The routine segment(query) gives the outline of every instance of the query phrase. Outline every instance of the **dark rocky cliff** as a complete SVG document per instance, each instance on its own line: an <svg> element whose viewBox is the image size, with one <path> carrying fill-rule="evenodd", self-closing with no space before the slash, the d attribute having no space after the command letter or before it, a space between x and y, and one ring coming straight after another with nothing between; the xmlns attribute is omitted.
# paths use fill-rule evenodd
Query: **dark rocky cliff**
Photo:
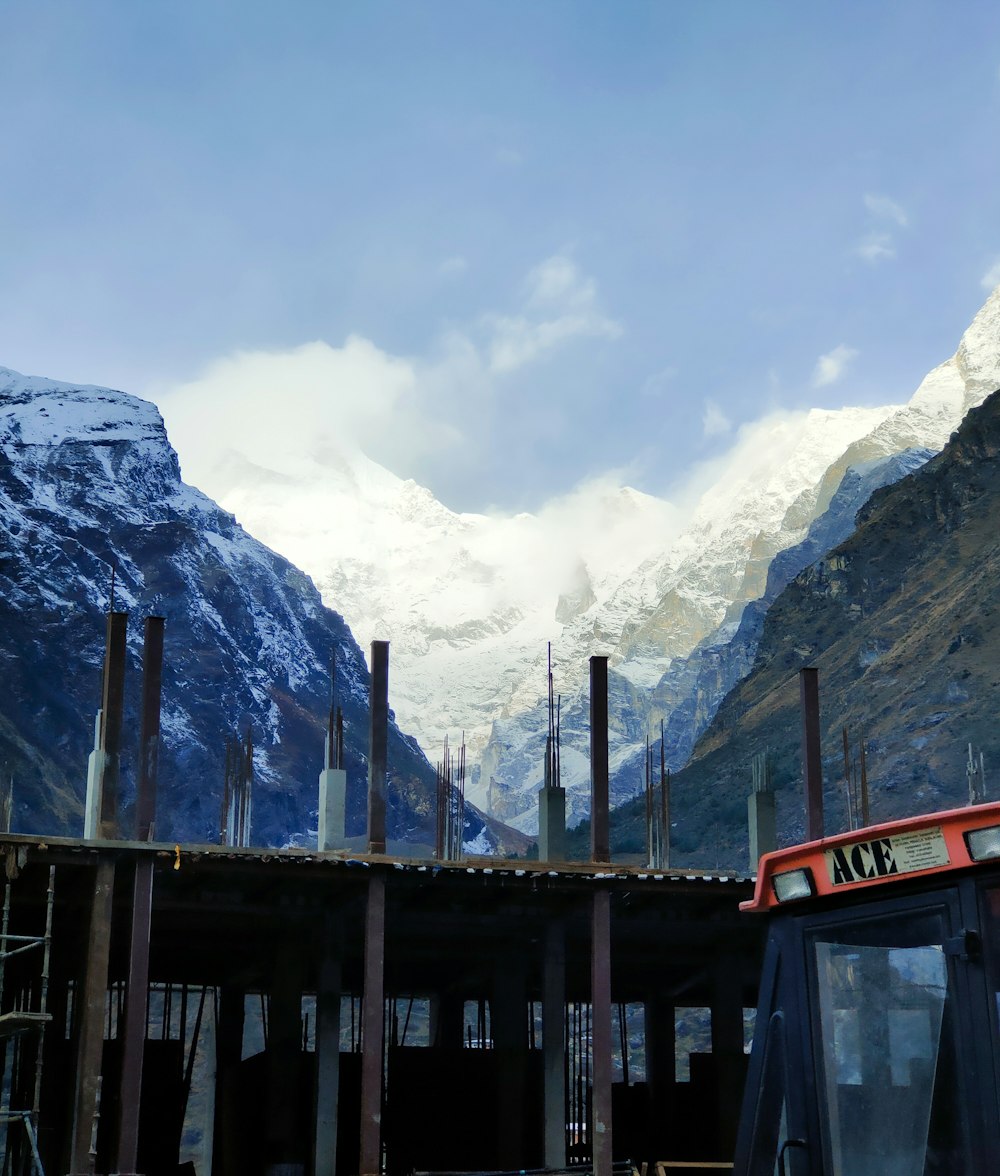
<svg viewBox="0 0 1000 1176"><path fill-rule="evenodd" d="M363 833L365 821L368 671L361 652L341 616L324 606L309 578L246 534L232 516L180 480L177 461L154 406L121 393L24 378L0 368L0 755L0 770L15 780L14 830L79 835L95 712L99 704L104 630L112 564L117 568L116 606L130 613L122 768L125 803L134 790L143 617L155 613L166 617L158 838L201 841L214 840L218 830L226 735L252 728L255 744L254 844L274 845L307 840L315 826L316 791L329 698L329 663L335 654L347 732L348 832ZM415 743L390 724L388 820L390 838L433 841L434 773ZM466 837L479 836L484 822L472 811Z"/></svg>
<svg viewBox="0 0 1000 1176"><path fill-rule="evenodd" d="M691 763L674 778L675 815L674 844L678 860L704 865L747 865L746 804L752 756L768 748L775 760L780 835L786 843L804 836L800 755L799 668L815 664L820 674L827 831L846 828L842 728L848 727L853 747L866 738L874 821L964 803L967 793L967 745L985 754L987 789L1000 790L1000 748L994 716L1000 694L998 611L1000 607L1000 393L971 412L941 454L904 480L876 492L859 514L856 532L790 582L767 610L752 671L727 696L696 745ZM636 841L640 812L631 805L617 815L619 845Z"/></svg>

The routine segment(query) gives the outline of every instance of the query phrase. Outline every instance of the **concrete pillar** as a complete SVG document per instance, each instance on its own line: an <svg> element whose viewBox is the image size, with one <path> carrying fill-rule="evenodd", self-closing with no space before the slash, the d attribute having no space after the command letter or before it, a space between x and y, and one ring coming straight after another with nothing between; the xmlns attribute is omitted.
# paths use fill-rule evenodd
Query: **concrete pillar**
<svg viewBox="0 0 1000 1176"><path fill-rule="evenodd" d="M512 945L511 953L496 962L490 1006L490 1022L497 1076L497 1151L495 1162L500 1169L520 1169L525 1167L524 1140L527 1052L527 996L525 966L518 946Z"/></svg>
<svg viewBox="0 0 1000 1176"><path fill-rule="evenodd" d="M431 998L429 1012L429 1039L433 1048L460 1049L464 1046L464 1000L461 992L446 992Z"/></svg>
<svg viewBox="0 0 1000 1176"><path fill-rule="evenodd" d="M241 987L225 986L220 990L216 1031L216 1079L212 1160L212 1176L229 1176L236 1173L232 1151L235 1133L239 1131L238 1110L227 1097L228 1084L241 1062L244 1032L245 1006L245 992Z"/></svg>
<svg viewBox="0 0 1000 1176"><path fill-rule="evenodd" d="M545 862L557 862L566 860L566 796L565 789L558 787L543 788L538 792L539 804L539 860Z"/></svg>
<svg viewBox="0 0 1000 1176"><path fill-rule="evenodd" d="M345 825L347 774L345 769L327 768L320 772L319 780L318 833L318 850L322 851L343 848L346 843L346 832Z"/></svg>
<svg viewBox="0 0 1000 1176"><path fill-rule="evenodd" d="M370 722L368 787L368 847L370 853L384 854L386 847L386 789L388 721L388 666L389 642L373 641L371 645L370 690L369 702Z"/></svg>
<svg viewBox="0 0 1000 1176"><path fill-rule="evenodd" d="M776 833L775 794L771 792L752 792L748 797L749 862L751 871L755 872L760 858L763 854L771 852L777 848Z"/></svg>
<svg viewBox="0 0 1000 1176"><path fill-rule="evenodd" d="M273 963L267 1029L267 1112L265 1146L265 1173L269 1176L298 1176L305 1171L305 1143L298 1137L298 1099L301 1067L302 1033L301 1007L302 999L300 939L289 937L281 943Z"/></svg>
<svg viewBox="0 0 1000 1176"><path fill-rule="evenodd" d="M611 1176L613 1151L612 1128L612 1018L611 987L611 926L610 893L603 887L596 890L593 896L591 951L591 981L592 1015L591 1032L593 1065L592 1078L593 1176Z"/></svg>
<svg viewBox="0 0 1000 1176"><path fill-rule="evenodd" d="M669 1146L674 1123L676 1068L676 1038L675 1007L672 1000L658 994L645 1001L644 1008L647 1082L650 1089L650 1148L657 1155L674 1155Z"/></svg>
<svg viewBox="0 0 1000 1176"><path fill-rule="evenodd" d="M100 819L101 792L105 763L105 755L101 745L103 721L103 712L99 709L95 717L94 746L88 758L87 786L84 817L84 839L89 840L97 838Z"/></svg>
<svg viewBox="0 0 1000 1176"><path fill-rule="evenodd" d="M591 771L591 859L595 862L610 862L609 815L608 693L608 657L592 656L590 660L590 749Z"/></svg>
<svg viewBox="0 0 1000 1176"><path fill-rule="evenodd" d="M362 1054L360 1147L359 1168L360 1176L379 1176L381 1164L381 1128L384 1032L384 966L386 893L384 879L380 873L369 879L365 923L364 964L364 982L362 1008Z"/></svg>
<svg viewBox="0 0 1000 1176"><path fill-rule="evenodd" d="M76 1072L69 1176L91 1176L95 1170L97 1121L100 1108L107 984L112 919L115 864L112 859L102 856L95 870L84 977L78 991L81 998L77 1014L79 1026L76 1055Z"/></svg>
<svg viewBox="0 0 1000 1176"><path fill-rule="evenodd" d="M339 936L333 944L328 933L327 951L320 965L318 987L316 997L316 1109L313 1176L336 1176L337 1136L339 1104L341 996L342 973L339 952L341 947Z"/></svg>
<svg viewBox="0 0 1000 1176"><path fill-rule="evenodd" d="M715 1159L728 1160L733 1157L740 1114L745 1073L742 972L730 956L720 954L714 965L712 1006L711 1015L713 1060L716 1072L718 1109L717 1136L720 1153Z"/></svg>
<svg viewBox="0 0 1000 1176"><path fill-rule="evenodd" d="M544 944L542 1009L544 1151L544 1167L554 1169L566 1167L566 1158L565 985L565 929L561 921L552 920L547 923Z"/></svg>

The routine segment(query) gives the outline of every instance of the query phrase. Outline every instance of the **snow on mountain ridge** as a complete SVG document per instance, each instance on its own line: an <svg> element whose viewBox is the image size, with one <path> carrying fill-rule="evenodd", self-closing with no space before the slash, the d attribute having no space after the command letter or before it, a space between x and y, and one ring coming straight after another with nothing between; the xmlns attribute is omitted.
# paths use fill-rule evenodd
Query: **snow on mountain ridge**
<svg viewBox="0 0 1000 1176"><path fill-rule="evenodd" d="M311 572L327 603L343 612L360 640L387 638L392 644L391 692L398 715L433 758L445 733L466 729L472 763L492 736L486 760L500 774L516 759L518 779L506 783L529 791L537 782L531 743L537 724L529 717L545 693L545 643L553 640L558 687L568 698L580 689L590 654L608 654L621 684L621 704L642 709L641 692L656 683L671 661L740 613L743 603L762 594L770 561L777 552L800 541L837 489L848 465L913 446L939 449L969 407L999 374L1000 292L994 292L963 337L955 356L928 375L907 405L773 414L743 428L729 454L700 468L679 505L604 481L584 486L533 515L475 515L454 513L414 482L406 483L358 453L326 452L320 437L310 454L254 455L271 472L254 474L250 466L200 470L198 480L259 537ZM469 795L482 802L490 781L486 770ZM622 720L622 740L641 738L633 720ZM170 428L183 455L186 439Z"/></svg>

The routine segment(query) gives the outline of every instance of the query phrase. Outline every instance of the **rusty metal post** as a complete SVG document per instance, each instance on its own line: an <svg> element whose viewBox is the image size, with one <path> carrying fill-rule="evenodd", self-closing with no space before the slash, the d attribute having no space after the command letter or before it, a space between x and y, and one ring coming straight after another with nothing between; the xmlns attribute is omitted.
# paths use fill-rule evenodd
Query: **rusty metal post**
<svg viewBox="0 0 1000 1176"><path fill-rule="evenodd" d="M381 874L375 874L369 881L366 909L364 953L364 982L362 1012L361 1125L359 1166L360 1176L379 1176L381 1169L381 1123L383 1076L385 908L386 904L385 881Z"/></svg>
<svg viewBox="0 0 1000 1176"><path fill-rule="evenodd" d="M371 667L369 703L370 721L368 791L368 847L370 853L384 853L386 848L386 794L388 718L388 662L389 642L374 640L371 644Z"/></svg>
<svg viewBox="0 0 1000 1176"><path fill-rule="evenodd" d="M90 1176L95 1172L97 1123L100 1110L101 1079L103 1056L105 1012L112 917L115 865L113 859L102 855L95 870L88 943L78 1016L79 1022L76 1057L76 1072L70 1166L70 1176Z"/></svg>
<svg viewBox="0 0 1000 1176"><path fill-rule="evenodd" d="M164 622L164 617L151 616L146 618L144 632L140 768L136 806L137 839L141 841L152 840L155 819L159 745Z"/></svg>
<svg viewBox="0 0 1000 1176"><path fill-rule="evenodd" d="M245 993L242 988L224 985L220 988L217 1012L215 1095L211 1176L227 1176L235 1170L235 1142L242 1125L239 1121L238 1109L232 1096L235 1074L241 1062L245 1023Z"/></svg>
<svg viewBox="0 0 1000 1176"><path fill-rule="evenodd" d="M152 903L153 857L144 857L136 862L133 893L129 967L126 996L120 1093L120 1113L116 1165L112 1171L123 1175L136 1174L142 1079L148 1003L149 947Z"/></svg>
<svg viewBox="0 0 1000 1176"><path fill-rule="evenodd" d="M266 1118L263 1134L265 1176L292 1176L305 1172L306 1142L299 1137L297 1129L302 1040L302 936L291 933L281 943L272 964L267 1027L266 1068Z"/></svg>
<svg viewBox="0 0 1000 1176"><path fill-rule="evenodd" d="M320 964L316 1003L316 1108L313 1176L336 1176L340 1071L340 1031L342 968L339 956L342 951L340 937L328 927L325 953Z"/></svg>
<svg viewBox="0 0 1000 1176"><path fill-rule="evenodd" d="M675 1130L676 1078L676 1010L672 999L662 991L655 991L644 1001L646 1072L651 1094L649 1154L665 1154L670 1139Z"/></svg>
<svg viewBox="0 0 1000 1176"><path fill-rule="evenodd" d="M601 886L593 895L591 958L592 1042L592 1112L593 1176L612 1176L612 1048L611 955L611 927L610 892Z"/></svg>
<svg viewBox="0 0 1000 1176"><path fill-rule="evenodd" d="M98 836L103 839L114 839L119 836L118 821L118 797L126 654L126 626L128 613L110 612L107 617L106 644L102 706L102 747L105 757L102 776Z"/></svg>
<svg viewBox="0 0 1000 1176"><path fill-rule="evenodd" d="M742 969L729 951L720 951L714 963L711 1017L712 1052L716 1073L718 1117L717 1122L717 1141L722 1158L734 1153L741 1106L741 1101L746 1072L745 1068Z"/></svg>
<svg viewBox="0 0 1000 1176"><path fill-rule="evenodd" d="M497 1082L497 1091L494 1109L497 1126L496 1166L503 1170L521 1170L527 1166L524 1152L525 1130L525 1104L527 1057L527 1009L526 972L522 942L509 944L509 950L496 958L490 1000L490 1023Z"/></svg>
<svg viewBox="0 0 1000 1176"><path fill-rule="evenodd" d="M807 842L822 839L824 831L822 766L821 753L818 668L807 667L800 670L800 692L803 724L802 731L802 755L806 800L806 816Z"/></svg>
<svg viewBox="0 0 1000 1176"><path fill-rule="evenodd" d="M547 922L544 945L542 1007L544 1154L544 1167L551 1169L563 1169L566 1165L566 1121L565 1002L565 928L560 920L553 918Z"/></svg>
<svg viewBox="0 0 1000 1176"><path fill-rule="evenodd" d="M590 748L591 772L591 860L597 862L610 862L609 815L608 691L608 657L593 655L590 659Z"/></svg>

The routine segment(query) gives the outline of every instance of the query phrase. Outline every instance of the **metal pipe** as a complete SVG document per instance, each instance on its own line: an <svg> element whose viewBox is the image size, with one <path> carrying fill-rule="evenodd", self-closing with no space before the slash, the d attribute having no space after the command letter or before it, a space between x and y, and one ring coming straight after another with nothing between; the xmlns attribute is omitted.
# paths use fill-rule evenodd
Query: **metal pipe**
<svg viewBox="0 0 1000 1176"><path fill-rule="evenodd" d="M802 755L806 802L807 841L821 840L824 831L822 766L821 753L818 669L811 667L800 668L800 692L802 715Z"/></svg>
<svg viewBox="0 0 1000 1176"><path fill-rule="evenodd" d="M95 870L85 968L78 1014L80 1028L78 1036L72 1141L69 1176L90 1176L94 1171L96 1154L93 1149L100 1110L101 1074L104 1038L104 1024L112 918L115 865L113 858L102 855Z"/></svg>
<svg viewBox="0 0 1000 1176"><path fill-rule="evenodd" d="M369 701L370 721L368 786L368 847L370 853L384 854L386 849L386 788L388 721L388 664L389 642L374 640L371 644L371 668Z"/></svg>
<svg viewBox="0 0 1000 1176"><path fill-rule="evenodd" d="M369 879L365 918L364 977L362 1020L361 1108L359 1171L361 1176L379 1176L381 1169L381 1126L384 1032L384 964L386 892L384 878L378 873Z"/></svg>
<svg viewBox="0 0 1000 1176"><path fill-rule="evenodd" d="M148 1002L149 959L153 874L153 859L144 857L136 862L133 891L129 965L124 1019L120 1089L120 1110L115 1173L132 1174L136 1172L143 1065Z"/></svg>
<svg viewBox="0 0 1000 1176"><path fill-rule="evenodd" d="M104 755L99 811L98 836L104 839L114 839L119 836L118 819L118 793L121 737L124 697L124 681L127 650L126 641L127 613L111 611L107 616L106 645L102 707L102 748Z"/></svg>
<svg viewBox="0 0 1000 1176"><path fill-rule="evenodd" d="M593 1159L593 1176L612 1176L612 1048L611 981L610 960L611 934L610 893L602 887L593 894L591 960L591 1011Z"/></svg>
<svg viewBox="0 0 1000 1176"><path fill-rule="evenodd" d="M54 900L55 865L49 867L46 907L46 918L41 979L39 1011L43 1016L38 1033L32 1112L37 1119L40 1107L46 1022L43 1015L47 1014Z"/></svg>
<svg viewBox="0 0 1000 1176"><path fill-rule="evenodd" d="M151 840L155 821L160 723L164 621L164 617L150 616L145 620L142 676L142 702L140 768L136 805L137 838L141 841Z"/></svg>
<svg viewBox="0 0 1000 1176"><path fill-rule="evenodd" d="M593 656L589 659L590 671L590 750L591 772L591 859L595 862L610 862L609 819L608 687L608 658L604 656Z"/></svg>

